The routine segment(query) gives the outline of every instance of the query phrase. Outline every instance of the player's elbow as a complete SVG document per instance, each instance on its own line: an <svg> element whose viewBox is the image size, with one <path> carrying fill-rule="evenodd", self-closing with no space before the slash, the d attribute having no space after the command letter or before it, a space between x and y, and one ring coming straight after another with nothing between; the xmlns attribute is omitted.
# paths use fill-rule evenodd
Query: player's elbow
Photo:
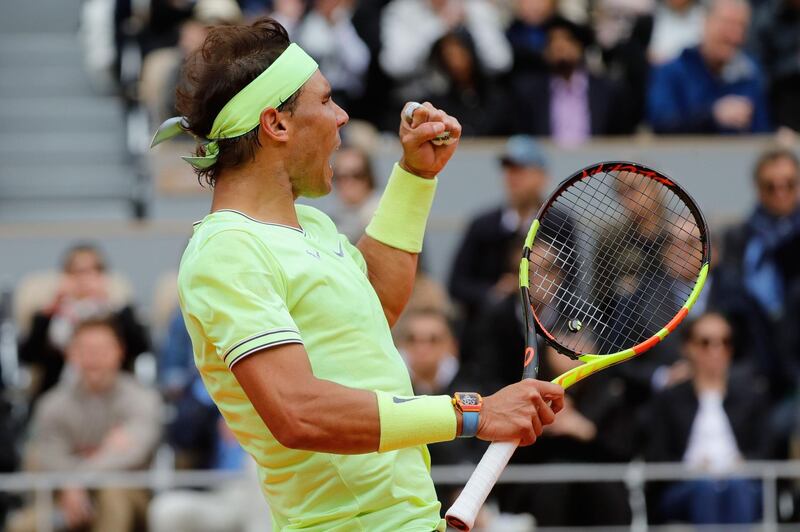
<svg viewBox="0 0 800 532"><path fill-rule="evenodd" d="M294 427L286 427L285 429L274 431L273 434L277 440L282 446L290 449L301 450L306 449L308 441L307 442L307 437L302 431L298 430Z"/></svg>
<svg viewBox="0 0 800 532"><path fill-rule="evenodd" d="M318 435L319 431L311 418L304 413L302 409L297 408L286 412L279 423L273 423L274 427L270 427L274 437L283 446L291 449L300 450L316 450L318 447Z"/></svg>

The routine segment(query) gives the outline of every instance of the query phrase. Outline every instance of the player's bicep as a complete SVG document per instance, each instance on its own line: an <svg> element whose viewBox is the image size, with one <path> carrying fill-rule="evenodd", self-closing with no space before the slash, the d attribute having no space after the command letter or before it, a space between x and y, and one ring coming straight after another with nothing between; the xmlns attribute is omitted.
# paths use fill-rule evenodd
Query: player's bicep
<svg viewBox="0 0 800 532"><path fill-rule="evenodd" d="M230 369L258 413L269 429L280 442L284 443L296 427L295 408L301 405L303 398L313 391L315 379L308 356L303 345L298 343L290 343L263 349L236 362Z"/></svg>

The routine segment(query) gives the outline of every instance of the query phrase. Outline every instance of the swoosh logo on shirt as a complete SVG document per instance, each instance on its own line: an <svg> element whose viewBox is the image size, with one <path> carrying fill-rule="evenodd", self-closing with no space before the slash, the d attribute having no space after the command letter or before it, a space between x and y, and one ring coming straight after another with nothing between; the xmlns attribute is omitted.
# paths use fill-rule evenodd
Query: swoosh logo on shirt
<svg viewBox="0 0 800 532"><path fill-rule="evenodd" d="M306 252L311 256L319 260L320 260L320 255L318 251L316 250L308 250L307 248Z"/></svg>
<svg viewBox="0 0 800 532"><path fill-rule="evenodd" d="M344 257L344 253L341 242L339 242L338 247L338 251L334 251L334 255L335 254L340 257Z"/></svg>
<svg viewBox="0 0 800 532"><path fill-rule="evenodd" d="M393 402L397 404L399 404L419 399L419 397L403 398L393 396Z"/></svg>

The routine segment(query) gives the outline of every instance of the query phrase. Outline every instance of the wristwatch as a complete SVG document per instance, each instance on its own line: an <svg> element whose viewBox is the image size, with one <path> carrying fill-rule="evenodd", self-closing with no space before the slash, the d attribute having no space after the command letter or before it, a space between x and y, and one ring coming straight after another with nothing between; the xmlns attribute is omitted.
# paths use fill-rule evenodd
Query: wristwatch
<svg viewBox="0 0 800 532"><path fill-rule="evenodd" d="M461 438L473 437L477 434L479 423L480 413L482 406L483 399L480 394L472 392L456 392L453 397L453 404L462 414L462 430L459 436Z"/></svg>

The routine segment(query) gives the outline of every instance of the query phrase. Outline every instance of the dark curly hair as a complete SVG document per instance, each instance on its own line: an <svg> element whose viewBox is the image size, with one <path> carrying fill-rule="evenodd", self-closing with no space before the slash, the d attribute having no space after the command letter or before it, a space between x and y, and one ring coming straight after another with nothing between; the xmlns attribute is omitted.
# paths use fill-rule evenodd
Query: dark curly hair
<svg viewBox="0 0 800 532"><path fill-rule="evenodd" d="M211 28L201 48L190 55L184 63L176 92L176 105L178 112L187 118L190 132L203 139L210 133L214 120L226 103L274 62L286 49L290 43L287 32L283 26L273 19L265 17L257 20L250 25L224 25ZM199 179L204 178L207 184L213 187L222 171L253 159L259 145L257 127L240 137L218 140L219 154L216 164L206 169L195 169ZM291 112L295 109L299 90L276 109ZM203 145L199 145L195 155L204 156L205 150Z"/></svg>

